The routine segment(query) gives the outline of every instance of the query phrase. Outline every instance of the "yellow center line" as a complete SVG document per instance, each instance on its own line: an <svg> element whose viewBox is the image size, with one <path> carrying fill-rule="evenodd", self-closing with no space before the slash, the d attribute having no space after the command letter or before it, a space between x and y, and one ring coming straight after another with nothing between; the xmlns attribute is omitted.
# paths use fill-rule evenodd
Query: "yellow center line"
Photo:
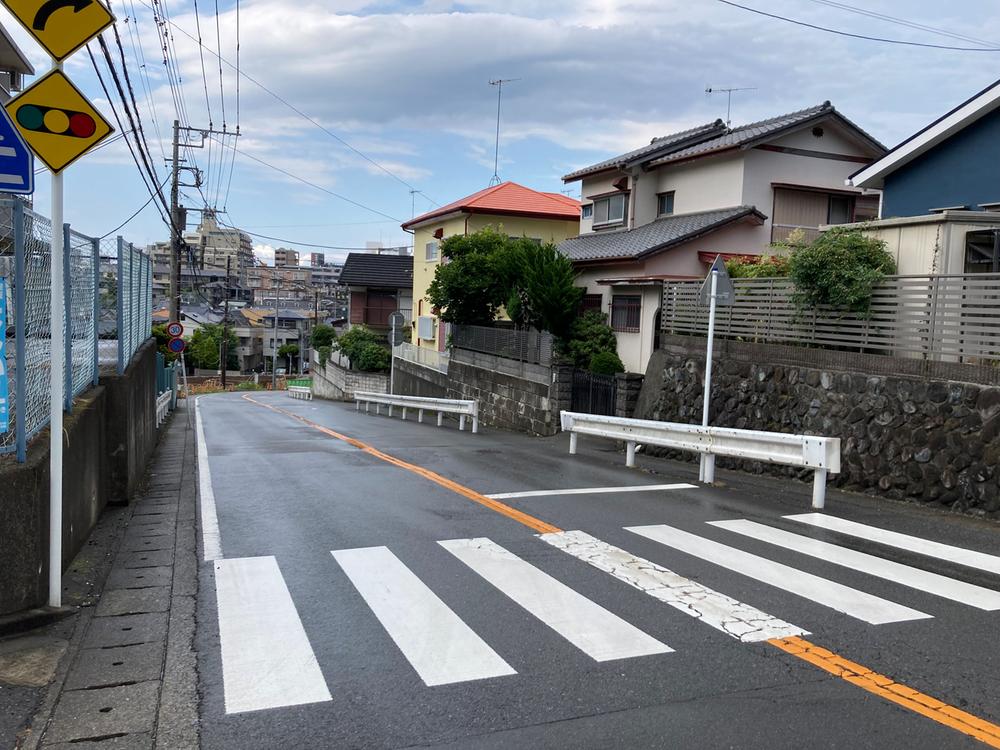
<svg viewBox="0 0 1000 750"><path fill-rule="evenodd" d="M970 736L994 748L1000 748L1000 727L931 697L798 637L769 640L770 644L856 686L950 728Z"/></svg>
<svg viewBox="0 0 1000 750"><path fill-rule="evenodd" d="M539 533L556 533L562 529L475 491L425 468L403 461L357 439L339 433L292 412L258 401L245 394L244 399L255 404L290 417L329 436L345 442L381 460L409 471L522 524Z"/></svg>
<svg viewBox="0 0 1000 750"><path fill-rule="evenodd" d="M1000 727L938 700L798 637L790 637L767 641L773 646L869 692L1000 750ZM347 443L381 460L416 474L543 534L561 532L560 528L484 495L429 470L387 454L357 439L339 433L292 412L258 401L247 395L242 395L247 401L292 418L322 433Z"/></svg>

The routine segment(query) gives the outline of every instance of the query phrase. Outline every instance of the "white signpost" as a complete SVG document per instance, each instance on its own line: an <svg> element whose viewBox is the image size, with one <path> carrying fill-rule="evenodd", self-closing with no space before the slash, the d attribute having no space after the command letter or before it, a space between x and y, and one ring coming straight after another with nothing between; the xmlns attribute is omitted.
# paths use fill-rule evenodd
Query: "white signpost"
<svg viewBox="0 0 1000 750"><path fill-rule="evenodd" d="M709 416L715 319L718 304L732 306L734 298L734 287L721 255L717 255L701 288L699 299L700 305L709 305L709 312L703 406L702 426L707 427L709 423ZM699 481L710 484L714 482L715 459L714 454L702 454L700 460Z"/></svg>

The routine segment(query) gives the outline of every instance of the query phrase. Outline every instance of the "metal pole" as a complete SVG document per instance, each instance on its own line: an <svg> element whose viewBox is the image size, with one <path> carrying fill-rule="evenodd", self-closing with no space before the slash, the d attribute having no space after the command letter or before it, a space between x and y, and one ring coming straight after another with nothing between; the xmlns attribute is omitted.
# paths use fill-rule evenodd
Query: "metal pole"
<svg viewBox="0 0 1000 750"><path fill-rule="evenodd" d="M72 413L73 387L72 342L73 337L72 328L73 323L72 316L72 302L71 249L70 225L66 223L62 225L63 243L63 262L65 309L65 324L66 332L64 345L65 359L65 380L64 408L67 413Z"/></svg>
<svg viewBox="0 0 1000 750"><path fill-rule="evenodd" d="M94 291L93 332L93 385L97 386L99 382L100 359L99 361L100 329L100 241L97 237L92 239Z"/></svg>
<svg viewBox="0 0 1000 750"><path fill-rule="evenodd" d="M389 393L390 395L394 394L394 373L395 369L394 364L395 337L396 327L396 319L394 314L391 318L390 351L390 374Z"/></svg>
<svg viewBox="0 0 1000 750"><path fill-rule="evenodd" d="M23 202L15 198L14 207L15 275L14 302L15 324L15 432L17 461L23 464L26 460L27 425L26 370L26 283L27 279L25 259L26 253L24 223L25 219Z"/></svg>
<svg viewBox="0 0 1000 750"><path fill-rule="evenodd" d="M702 427L707 427L709 422L709 413L712 370L712 360L717 299L718 271L712 270L706 361ZM700 480L707 483L714 483L714 467L715 457L711 454L702 454L700 468Z"/></svg>
<svg viewBox="0 0 1000 750"><path fill-rule="evenodd" d="M227 375L226 375L228 359L228 319L229 307L230 273L231 256L227 256L226 261L226 288L224 306L223 331L222 336L220 362L221 378L221 386L224 391L227 385Z"/></svg>
<svg viewBox="0 0 1000 750"><path fill-rule="evenodd" d="M125 342L124 337L125 333L124 316L124 294L125 282L123 276L125 251L123 237L117 236L117 244L118 264L116 286L116 304L118 353L117 370L119 375L123 374L125 358L124 354L125 348Z"/></svg>
<svg viewBox="0 0 1000 750"><path fill-rule="evenodd" d="M63 256L65 251L63 227L64 201L63 174L53 172L51 180L51 228L50 283L50 408L49 525L49 583L48 603L50 607L61 607L62 569L62 490L63 448L63 416L64 358L65 286ZM54 62L54 68L60 69L62 64Z"/></svg>
<svg viewBox="0 0 1000 750"><path fill-rule="evenodd" d="M180 161L179 130L180 126L178 120L174 120L173 126L172 176L170 218L171 224L171 240L169 306L170 322L180 322L181 294L180 288L181 250L181 229L179 223L179 212L178 208L179 194L179 171Z"/></svg>
<svg viewBox="0 0 1000 750"><path fill-rule="evenodd" d="M825 497L828 469L816 469L814 473L814 478L812 507L818 510L822 510L825 505Z"/></svg>
<svg viewBox="0 0 1000 750"><path fill-rule="evenodd" d="M280 293L280 285L275 275L275 309L274 332L274 337L272 351L272 391L276 391L276 381L277 383L276 369L278 345L278 321Z"/></svg>

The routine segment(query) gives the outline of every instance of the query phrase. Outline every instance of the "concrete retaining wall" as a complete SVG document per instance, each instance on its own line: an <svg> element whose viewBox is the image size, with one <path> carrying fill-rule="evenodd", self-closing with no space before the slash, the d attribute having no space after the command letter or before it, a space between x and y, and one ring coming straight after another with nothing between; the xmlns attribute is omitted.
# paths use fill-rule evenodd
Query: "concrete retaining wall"
<svg viewBox="0 0 1000 750"><path fill-rule="evenodd" d="M389 376L382 373L372 373L349 370L330 361L323 365L316 364L314 360L313 369L311 373L313 397L326 399L349 401L353 400L355 391L363 391L381 393L388 393Z"/></svg>
<svg viewBox="0 0 1000 750"><path fill-rule="evenodd" d="M449 376L437 370L398 358L394 358L393 363L394 371L394 389L396 394L410 395L428 398L449 398L449 391L451 383Z"/></svg>
<svg viewBox="0 0 1000 750"><path fill-rule="evenodd" d="M714 364L710 418L713 425L841 437L843 472L830 480L841 487L890 497L938 503L1000 518L1000 387L834 368L837 353L812 350L783 353L743 342L729 348L724 341ZM693 423L700 422L704 377L704 339L674 337L650 359L636 411L637 418ZM802 470L721 459L720 465L794 475ZM800 359L814 362L813 367L795 364ZM892 363L876 363L886 369Z"/></svg>
<svg viewBox="0 0 1000 750"><path fill-rule="evenodd" d="M91 389L75 400L72 413L65 416L64 433L62 559L68 563L85 543L107 502L127 502L137 489L157 439L155 420L155 341L149 341L137 353L125 375L103 378L102 385ZM0 546L0 615L44 605L48 596L49 440L47 431L38 436L29 447L26 463L18 464L11 455L0 458L0 526L3 542Z"/></svg>

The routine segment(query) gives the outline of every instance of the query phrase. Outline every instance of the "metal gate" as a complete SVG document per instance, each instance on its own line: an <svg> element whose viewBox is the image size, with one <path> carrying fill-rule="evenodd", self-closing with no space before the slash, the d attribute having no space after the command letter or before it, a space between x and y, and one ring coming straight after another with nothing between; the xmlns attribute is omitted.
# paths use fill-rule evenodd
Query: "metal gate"
<svg viewBox="0 0 1000 750"><path fill-rule="evenodd" d="M573 380L571 400L571 410L577 412L613 416L615 412L616 390L616 380L614 375L603 375L595 374L582 370L576 369L573 373Z"/></svg>

